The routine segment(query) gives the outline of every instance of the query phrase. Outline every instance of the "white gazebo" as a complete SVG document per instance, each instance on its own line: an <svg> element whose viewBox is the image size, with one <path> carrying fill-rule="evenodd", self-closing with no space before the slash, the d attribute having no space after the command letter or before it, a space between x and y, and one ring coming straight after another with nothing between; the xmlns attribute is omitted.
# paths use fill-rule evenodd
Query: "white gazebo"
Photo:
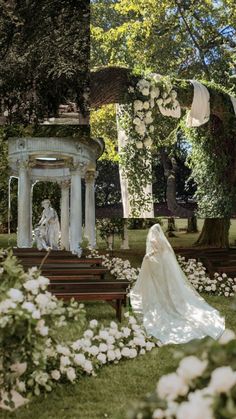
<svg viewBox="0 0 236 419"><path fill-rule="evenodd" d="M85 135L78 136L64 137L31 137L9 138L9 163L12 176L18 178L18 222L17 245L20 248L32 246L32 195L34 184L38 181L48 181L57 182L61 187L61 244L63 249L70 250L74 253L80 254L82 238L82 203L81 182L84 177L86 190L85 197L85 235L89 242L90 247L96 247L95 212L95 193L96 161L104 151L104 144L102 139L92 139Z"/></svg>

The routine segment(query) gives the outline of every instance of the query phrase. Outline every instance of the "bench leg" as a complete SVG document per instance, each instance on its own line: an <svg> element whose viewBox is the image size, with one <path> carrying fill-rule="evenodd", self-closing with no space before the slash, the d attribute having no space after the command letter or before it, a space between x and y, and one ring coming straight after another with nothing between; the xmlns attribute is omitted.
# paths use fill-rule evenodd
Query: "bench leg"
<svg viewBox="0 0 236 419"><path fill-rule="evenodd" d="M117 299L116 302L116 318L117 318L120 323L122 319L122 301L119 299Z"/></svg>

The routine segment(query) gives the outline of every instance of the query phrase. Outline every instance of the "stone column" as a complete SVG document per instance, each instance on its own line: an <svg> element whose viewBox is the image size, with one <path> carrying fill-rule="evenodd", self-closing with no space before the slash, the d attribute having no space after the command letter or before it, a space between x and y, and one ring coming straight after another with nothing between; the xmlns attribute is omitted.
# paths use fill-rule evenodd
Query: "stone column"
<svg viewBox="0 0 236 419"><path fill-rule="evenodd" d="M82 201L81 184L81 180L82 172L81 174L82 167L78 164L71 169L71 184L70 207L70 250L74 253L80 256L82 251L81 249L82 237Z"/></svg>
<svg viewBox="0 0 236 419"><path fill-rule="evenodd" d="M31 246L30 246L31 248L33 243L32 238L33 227L32 222L32 213L33 197L33 189L35 185L38 182L36 181L32 181L31 179L30 186L31 184L30 193L30 236Z"/></svg>
<svg viewBox="0 0 236 419"><path fill-rule="evenodd" d="M95 207L95 181L96 173L93 171L88 171L85 176L86 193L85 194L85 235L89 242L89 247L91 248L95 248L96 246L96 230Z"/></svg>
<svg viewBox="0 0 236 419"><path fill-rule="evenodd" d="M29 168L27 161L21 161L19 164L18 192L18 225L17 240L17 244L18 248L31 247L32 242L31 241L31 228L32 224L31 219L31 184Z"/></svg>
<svg viewBox="0 0 236 419"><path fill-rule="evenodd" d="M63 249L68 250L70 249L69 238L69 231L70 219L69 202L69 198L70 182L68 181L63 181L65 182L61 182L61 232L61 245Z"/></svg>

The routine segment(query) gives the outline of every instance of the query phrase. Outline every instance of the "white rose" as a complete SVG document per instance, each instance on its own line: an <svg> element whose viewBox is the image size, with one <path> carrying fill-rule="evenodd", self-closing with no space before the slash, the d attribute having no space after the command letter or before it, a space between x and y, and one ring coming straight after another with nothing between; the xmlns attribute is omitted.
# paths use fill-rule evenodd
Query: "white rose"
<svg viewBox="0 0 236 419"><path fill-rule="evenodd" d="M131 330L131 329L127 327L123 327L122 330L124 337L126 337L126 338L130 336Z"/></svg>
<svg viewBox="0 0 236 419"><path fill-rule="evenodd" d="M90 329L91 327L92 329L97 327L98 325L98 321L95 319L94 319L90 321L89 325Z"/></svg>
<svg viewBox="0 0 236 419"><path fill-rule="evenodd" d="M123 347L121 351L121 355L125 357L130 357L130 352L131 350L129 348L125 347Z"/></svg>
<svg viewBox="0 0 236 419"><path fill-rule="evenodd" d="M227 393L236 383L236 372L232 370L233 369L229 366L224 366L216 369L212 372L210 381L209 386L212 389L217 393Z"/></svg>
<svg viewBox="0 0 236 419"><path fill-rule="evenodd" d="M93 366L91 361L90 360L86 360L84 364L83 363L83 367L84 371L88 373L88 375L89 373L90 375L93 370Z"/></svg>
<svg viewBox="0 0 236 419"><path fill-rule="evenodd" d="M8 291L7 295L14 301L17 302L22 302L24 298L24 297L23 293L18 289L12 288Z"/></svg>
<svg viewBox="0 0 236 419"><path fill-rule="evenodd" d="M94 356L96 356L99 352L99 348L97 346L93 345L89 348L89 353Z"/></svg>
<svg viewBox="0 0 236 419"><path fill-rule="evenodd" d="M147 147L151 147L152 145L152 139L149 137L145 139L144 142L145 146Z"/></svg>
<svg viewBox="0 0 236 419"><path fill-rule="evenodd" d="M136 125L135 130L137 133L138 134L142 137L143 137L146 131L146 128L143 126L137 126Z"/></svg>
<svg viewBox="0 0 236 419"><path fill-rule="evenodd" d="M173 400L177 398L178 396L182 396L186 395L189 389L183 378L179 376L175 373L171 373L161 377L157 385L157 392L160 398L165 399Z"/></svg>
<svg viewBox="0 0 236 419"><path fill-rule="evenodd" d="M142 149L143 147L143 142L141 141L137 141L136 144L137 149Z"/></svg>
<svg viewBox="0 0 236 419"><path fill-rule="evenodd" d="M108 331L104 330L101 330L99 333L99 337L102 339L106 340L109 336L109 335Z"/></svg>
<svg viewBox="0 0 236 419"><path fill-rule="evenodd" d="M143 124L143 123L140 118L136 117L133 119L133 124L138 126L142 124Z"/></svg>
<svg viewBox="0 0 236 419"><path fill-rule="evenodd" d="M108 350L107 355L108 361L114 361L116 359L116 355L114 350Z"/></svg>
<svg viewBox="0 0 236 419"><path fill-rule="evenodd" d="M148 117L146 116L144 120L145 124L149 125L153 122L153 118L152 117Z"/></svg>
<svg viewBox="0 0 236 419"><path fill-rule="evenodd" d="M84 355L85 354L75 354L74 357L74 361L76 365L83 366L86 361L86 359Z"/></svg>
<svg viewBox="0 0 236 419"><path fill-rule="evenodd" d="M142 95L144 96L148 96L149 94L149 88L145 87L145 88L141 90Z"/></svg>
<svg viewBox="0 0 236 419"><path fill-rule="evenodd" d="M158 98L160 93L160 91L158 87L153 87L155 88L152 88L150 95L152 99Z"/></svg>
<svg viewBox="0 0 236 419"><path fill-rule="evenodd" d="M181 361L177 370L178 375L180 376L187 381L190 381L202 375L207 366L207 361L202 361L198 358L195 356L188 356L181 360Z"/></svg>
<svg viewBox="0 0 236 419"><path fill-rule="evenodd" d="M226 344L232 340L236 339L236 336L233 330L227 329L226 328L224 332L221 336L219 340L219 343L222 344Z"/></svg>
<svg viewBox="0 0 236 419"><path fill-rule="evenodd" d="M40 287L40 288L44 289L48 287L47 286L50 284L50 280L48 278L41 276L39 276L38 279L38 283Z"/></svg>
<svg viewBox="0 0 236 419"><path fill-rule="evenodd" d="M106 355L103 353L99 353L97 357L98 361L99 361L104 364L106 363Z"/></svg>
<svg viewBox="0 0 236 419"><path fill-rule="evenodd" d="M153 133L154 131L154 126L152 125L150 125L149 130L149 132Z"/></svg>
<svg viewBox="0 0 236 419"><path fill-rule="evenodd" d="M44 326L38 329L40 335L43 336L47 336L48 334L48 330L49 330L47 326Z"/></svg>
<svg viewBox="0 0 236 419"><path fill-rule="evenodd" d="M31 280L26 281L23 285L26 290L29 291L33 294L37 294L39 286L39 282L36 280L33 279Z"/></svg>
<svg viewBox="0 0 236 419"><path fill-rule="evenodd" d="M99 346L99 351L102 352L107 352L108 348L106 344L105 343L101 343Z"/></svg>
<svg viewBox="0 0 236 419"><path fill-rule="evenodd" d="M92 338L94 334L92 330L89 329L84 332L84 337L90 339Z"/></svg>
<svg viewBox="0 0 236 419"><path fill-rule="evenodd" d="M29 302L25 302L22 304L22 308L30 312L34 312L36 309L35 305L33 303Z"/></svg>
<svg viewBox="0 0 236 419"><path fill-rule="evenodd" d="M130 353L129 357L132 358L133 358L137 357L137 353L138 354L136 349L132 348L131 350L130 348Z"/></svg>
<svg viewBox="0 0 236 419"><path fill-rule="evenodd" d="M51 372L51 376L54 380L58 381L60 379L61 375L59 370L54 370Z"/></svg>
<svg viewBox="0 0 236 419"><path fill-rule="evenodd" d="M115 352L115 357L116 355L117 360L120 360L122 356L121 357L121 352L119 348L117 348L113 351Z"/></svg>
<svg viewBox="0 0 236 419"><path fill-rule="evenodd" d="M70 360L68 356L63 356L63 354L60 358L60 364L63 368L64 367L71 364Z"/></svg>
<svg viewBox="0 0 236 419"><path fill-rule="evenodd" d="M150 108L149 102L147 101L146 100L143 104L143 108L147 110Z"/></svg>
<svg viewBox="0 0 236 419"><path fill-rule="evenodd" d="M186 402L181 403L178 408L176 414L176 419L214 419L214 415L212 409L209 404L209 402L206 398L202 397L201 400L199 397L197 400L193 400Z"/></svg>
<svg viewBox="0 0 236 419"><path fill-rule="evenodd" d="M3 301L0 304L0 313L7 313L7 311L11 308L16 308L16 303L14 302L10 299L7 299Z"/></svg>
<svg viewBox="0 0 236 419"><path fill-rule="evenodd" d="M72 382L75 381L76 377L75 369L73 367L69 367L66 371L66 373L68 380Z"/></svg>
<svg viewBox="0 0 236 419"><path fill-rule="evenodd" d="M70 356L71 354L71 353L68 347L60 345L57 345L56 348L57 352L66 356Z"/></svg>
<svg viewBox="0 0 236 419"><path fill-rule="evenodd" d="M38 294L36 298L35 299L35 300L40 307L44 309L45 308L46 308L49 303L51 298L48 295L40 293L41 294Z"/></svg>
<svg viewBox="0 0 236 419"><path fill-rule="evenodd" d="M143 102L139 100L135 100L134 103L134 110L135 112L140 111L143 109Z"/></svg>
<svg viewBox="0 0 236 419"><path fill-rule="evenodd" d="M34 319L40 319L41 315L41 314L39 310L35 310L34 312L33 310L32 317Z"/></svg>

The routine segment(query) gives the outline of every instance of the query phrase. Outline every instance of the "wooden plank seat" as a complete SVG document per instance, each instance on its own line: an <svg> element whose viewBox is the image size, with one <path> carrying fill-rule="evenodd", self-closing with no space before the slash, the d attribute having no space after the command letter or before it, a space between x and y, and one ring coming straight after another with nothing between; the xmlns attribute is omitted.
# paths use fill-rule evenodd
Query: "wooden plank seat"
<svg viewBox="0 0 236 419"><path fill-rule="evenodd" d="M62 298L65 300L69 300L72 298L79 301L96 301L100 300L105 301L111 303L115 307L116 311L116 317L120 322L122 318L122 303L126 305L126 300L127 290L129 286L129 281L125 280L111 280L97 281L89 280L83 281L79 280L71 280L69 277L68 280L64 282L56 280L50 280L49 290L58 298Z"/></svg>
<svg viewBox="0 0 236 419"><path fill-rule="evenodd" d="M67 251L53 251L48 252L30 248L31 249L14 249L14 253L21 263L25 270L34 266L40 267L42 261L41 274L50 279L49 290L56 296L65 300L73 298L80 301L105 301L112 305L115 309L118 320L121 321L122 308L122 304L126 304L127 291L130 284L128 280L115 280L107 269L102 266L102 258L80 258Z"/></svg>

